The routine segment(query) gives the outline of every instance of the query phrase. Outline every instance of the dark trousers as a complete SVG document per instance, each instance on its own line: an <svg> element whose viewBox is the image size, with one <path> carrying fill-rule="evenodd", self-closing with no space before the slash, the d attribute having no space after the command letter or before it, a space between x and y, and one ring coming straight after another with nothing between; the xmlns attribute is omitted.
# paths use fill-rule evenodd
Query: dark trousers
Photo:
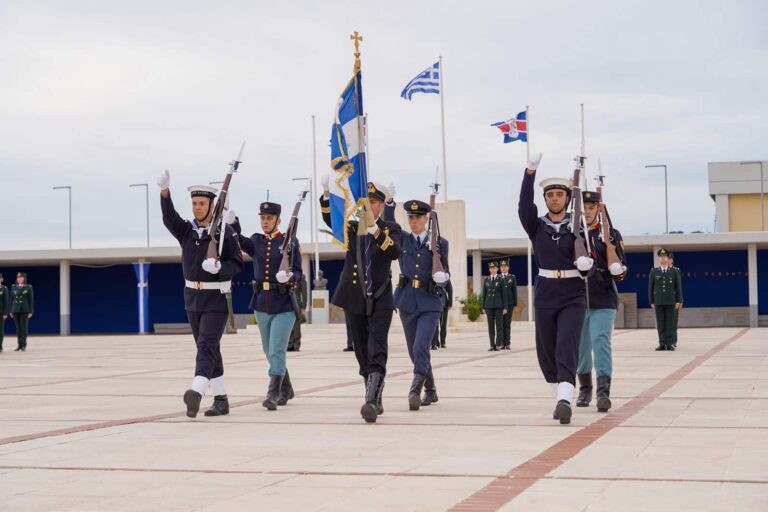
<svg viewBox="0 0 768 512"><path fill-rule="evenodd" d="M23 348L27 347L28 326L29 320L28 313L14 313L13 317L16 328L18 343L18 347Z"/></svg>
<svg viewBox="0 0 768 512"><path fill-rule="evenodd" d="M578 306L568 306L560 309L544 308L536 308L535 315L536 348L539 364L546 381L550 383L568 382L575 385L575 379L581 333L586 314L586 308Z"/></svg>
<svg viewBox="0 0 768 512"><path fill-rule="evenodd" d="M503 345L507 347L511 345L511 325L513 313L513 306L508 306L507 314L503 315Z"/></svg>
<svg viewBox="0 0 768 512"><path fill-rule="evenodd" d="M347 349L354 349L354 344L351 324L350 321L350 315L345 309L344 312L346 328L347 344Z"/></svg>
<svg viewBox="0 0 768 512"><path fill-rule="evenodd" d="M301 345L301 318L297 318L294 323L293 328L290 335L287 348L292 349L299 350Z"/></svg>
<svg viewBox="0 0 768 512"><path fill-rule="evenodd" d="M502 309L500 308L485 309L487 319L490 343L491 349L495 346L501 347L503 344L503 335L504 333Z"/></svg>
<svg viewBox="0 0 768 512"><path fill-rule="evenodd" d="M220 344L221 339L226 327L228 316L227 312L203 312L187 311L188 319L192 329L197 348L195 376L201 376L211 379L222 376L224 372Z"/></svg>
<svg viewBox="0 0 768 512"><path fill-rule="evenodd" d="M0 314L0 349L4 348L3 347L3 345L5 330L5 318L1 317L4 315Z"/></svg>
<svg viewBox="0 0 768 512"><path fill-rule="evenodd" d="M432 347L437 348L441 346L445 347L446 341L447 329L448 311L447 307L443 309L441 314L440 319L436 327L435 332L432 339Z"/></svg>
<svg viewBox="0 0 768 512"><path fill-rule="evenodd" d="M676 324L675 313L676 313L674 305L656 305L654 309L655 313L659 344L665 346L670 346L676 342Z"/></svg>
<svg viewBox="0 0 768 512"><path fill-rule="evenodd" d="M404 329L409 356L414 365L414 374L427 375L431 369L430 346L440 315L440 311L416 312L408 312L400 311L400 316Z"/></svg>
<svg viewBox="0 0 768 512"><path fill-rule="evenodd" d="M386 367L388 355L388 335L394 310L388 309L378 309L374 307L373 314L369 317L364 314L348 313L349 323L353 341L355 355L359 365L359 374L364 377L375 372L386 376Z"/></svg>
<svg viewBox="0 0 768 512"><path fill-rule="evenodd" d="M680 310L674 308L673 312L672 333L672 342L676 347L678 339L678 323Z"/></svg>

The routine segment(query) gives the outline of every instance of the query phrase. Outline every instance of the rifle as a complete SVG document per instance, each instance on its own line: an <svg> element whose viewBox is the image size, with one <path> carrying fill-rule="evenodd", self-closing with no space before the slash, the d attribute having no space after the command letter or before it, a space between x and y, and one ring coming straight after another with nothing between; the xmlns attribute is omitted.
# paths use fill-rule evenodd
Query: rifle
<svg viewBox="0 0 768 512"><path fill-rule="evenodd" d="M610 234L611 233L612 225L604 200L604 176L602 172L600 159L598 162L598 174L597 178L598 184L597 190L600 195L599 211L601 216L601 231L602 237L607 249L607 261L608 267L614 263L621 263L620 259L617 252L616 247Z"/></svg>
<svg viewBox="0 0 768 512"><path fill-rule="evenodd" d="M429 219L430 241L433 255L432 268L432 273L441 272L445 271L442 261L442 256L439 243L440 233L439 223L437 214L435 210L435 203L440 184L436 182L431 184L430 207Z"/></svg>
<svg viewBox="0 0 768 512"><path fill-rule="evenodd" d="M572 194L572 203L573 207L572 211L571 228L573 234L575 238L575 258L577 259L582 256L589 257L589 241L582 236L581 228L584 221L583 216L583 209L581 187L581 176L584 170L584 163L586 159L585 150L584 128L583 117L583 104L581 105L582 115L582 133L581 154L574 158L577 164L576 168L573 175ZM588 233L586 225L584 225L584 232Z"/></svg>
<svg viewBox="0 0 768 512"><path fill-rule="evenodd" d="M284 235L284 239L280 250L282 255L282 259L278 270L288 273L292 272L292 268L293 252L295 247L294 243L298 225L298 216L301 205L310 191L306 189L301 192L292 212L288 227ZM290 286L289 291L291 301L296 317L296 322L301 322L301 311L296 297L294 288Z"/></svg>
<svg viewBox="0 0 768 512"><path fill-rule="evenodd" d="M212 258L219 259L223 248L225 226L223 224L223 214L227 208L228 200L228 191L233 174L237 171L239 166L245 145L244 140L236 159L230 162L230 168L226 176L217 201L213 210L213 214L209 229L210 242L207 249L206 258Z"/></svg>

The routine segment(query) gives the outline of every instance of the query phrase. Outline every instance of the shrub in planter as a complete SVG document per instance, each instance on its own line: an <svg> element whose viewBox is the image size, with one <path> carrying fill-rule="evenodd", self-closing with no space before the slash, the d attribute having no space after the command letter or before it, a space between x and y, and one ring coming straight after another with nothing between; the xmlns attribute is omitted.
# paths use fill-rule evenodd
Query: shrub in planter
<svg viewBox="0 0 768 512"><path fill-rule="evenodd" d="M463 299L458 300L463 306L469 320L473 322L477 320L481 313L481 306L479 301L480 299L478 295L473 293L469 296Z"/></svg>

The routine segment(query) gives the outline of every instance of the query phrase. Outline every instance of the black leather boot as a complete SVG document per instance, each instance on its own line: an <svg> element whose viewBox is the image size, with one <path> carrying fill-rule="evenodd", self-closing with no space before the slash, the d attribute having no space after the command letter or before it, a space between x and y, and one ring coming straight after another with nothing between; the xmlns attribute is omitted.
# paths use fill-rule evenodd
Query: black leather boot
<svg viewBox="0 0 768 512"><path fill-rule="evenodd" d="M202 397L202 395L192 389L188 389L183 396L183 400L187 407L186 415L191 418L195 418L199 410Z"/></svg>
<svg viewBox="0 0 768 512"><path fill-rule="evenodd" d="M438 402L438 395L437 397L435 382L432 370L430 370L426 376L424 386L425 393L423 398L421 402L421 406L428 406L432 403Z"/></svg>
<svg viewBox="0 0 768 512"><path fill-rule="evenodd" d="M572 410L570 404L567 400L559 400L556 406L555 411L553 415L554 418L559 420L560 424L569 424L571 419L572 414Z"/></svg>
<svg viewBox="0 0 768 512"><path fill-rule="evenodd" d="M384 381L384 376L380 373L375 372L368 375L366 389L365 402L361 408L360 413L364 420L368 423L375 423L379 412L379 402L381 398L381 393L383 389Z"/></svg>
<svg viewBox="0 0 768 512"><path fill-rule="evenodd" d="M418 411L421 404L421 393L426 377L420 374L414 374L414 375L408 398L409 404L409 409L413 411Z"/></svg>
<svg viewBox="0 0 768 512"><path fill-rule="evenodd" d="M286 372L283 378L281 389L277 403L279 406L283 406L287 404L287 402L295 396L294 390L291 383L288 371L286 368Z"/></svg>
<svg viewBox="0 0 768 512"><path fill-rule="evenodd" d="M576 403L577 407L587 407L591 403L592 397L593 387L592 380L592 376L591 372L587 374L578 374L578 381L580 386L579 391L579 395Z"/></svg>
<svg viewBox="0 0 768 512"><path fill-rule="evenodd" d="M266 399L261 403L265 408L272 411L277 409L283 377L279 376L270 376L270 379Z"/></svg>
<svg viewBox="0 0 768 512"><path fill-rule="evenodd" d="M607 376L597 376L597 387L596 391L597 399L597 406L598 412L607 412L611 407L610 395L611 377Z"/></svg>
<svg viewBox="0 0 768 512"><path fill-rule="evenodd" d="M210 408L205 411L204 415L208 417L213 416L229 415L229 407L227 395L218 395L214 397L214 401Z"/></svg>

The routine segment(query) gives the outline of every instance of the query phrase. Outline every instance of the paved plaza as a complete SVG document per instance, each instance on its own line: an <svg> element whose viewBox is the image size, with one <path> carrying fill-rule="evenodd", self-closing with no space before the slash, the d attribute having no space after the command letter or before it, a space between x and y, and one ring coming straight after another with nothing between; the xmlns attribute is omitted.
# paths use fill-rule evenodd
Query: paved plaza
<svg viewBox="0 0 768 512"><path fill-rule="evenodd" d="M223 350L232 413L227 417L187 419L181 397L193 378L194 346L191 335L31 337L27 353L14 352L15 339L7 336L0 363L0 511L60 511L379 511L501 510L506 511L768 511L768 329L683 329L677 352L655 352L655 333L650 330L616 331L614 341L613 409L607 414L575 407L572 425L560 425L551 418L554 401L537 365L531 324L513 324L512 351L489 352L485 324L459 324L449 333L448 348L432 352L440 402L410 413L406 397L412 372L397 316L390 337L389 373L384 392L384 413L375 424L365 424L358 415L364 389L353 354L345 352L344 325L305 326L301 353L289 353L289 366L297 397L274 413L260 406L267 386L266 365L255 326L224 337Z"/></svg>

